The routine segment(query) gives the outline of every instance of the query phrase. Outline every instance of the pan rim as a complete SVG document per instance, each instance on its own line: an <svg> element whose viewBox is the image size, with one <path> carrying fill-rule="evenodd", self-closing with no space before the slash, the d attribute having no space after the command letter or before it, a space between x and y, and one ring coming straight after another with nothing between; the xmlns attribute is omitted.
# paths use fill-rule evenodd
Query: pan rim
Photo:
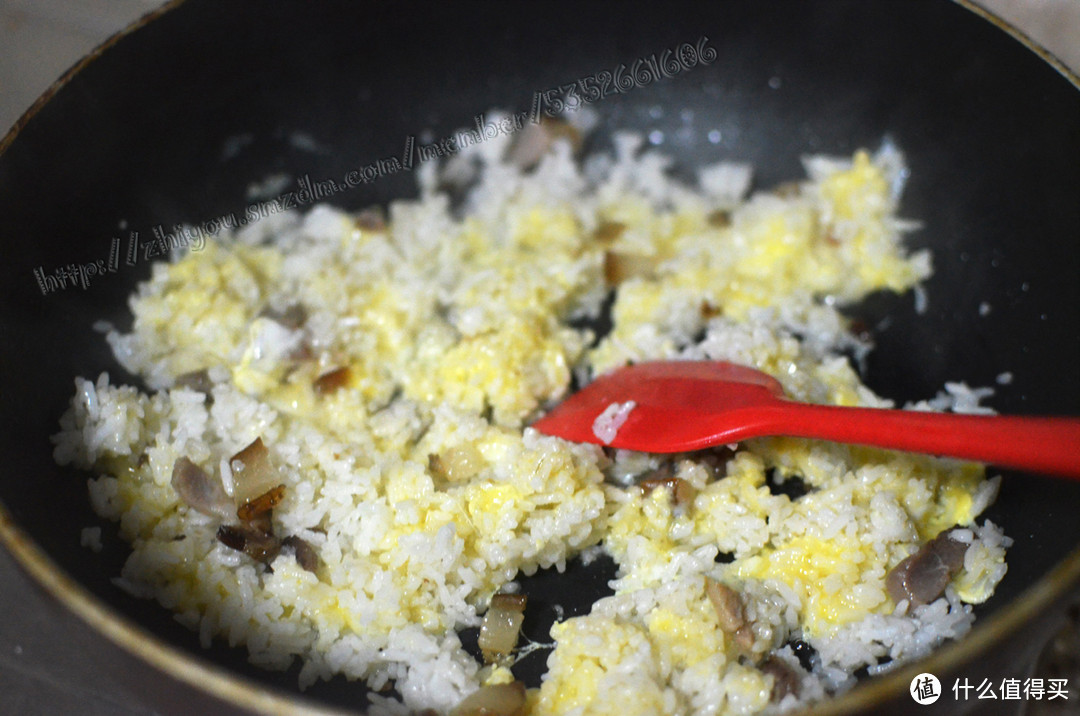
<svg viewBox="0 0 1080 716"><path fill-rule="evenodd" d="M0 543L39 587L101 635L130 654L187 685L215 697L238 709L269 714L298 714L314 716L342 716L353 712L311 702L299 694L272 693L266 685L258 684L155 636L92 594L54 561L21 527L0 498ZM1048 573L1026 589L1004 609L980 620L969 633L936 649L930 656L878 677L865 681L842 695L813 705L805 713L815 716L838 716L866 711L907 690L912 677L922 672L949 673L1013 634L1040 614L1068 599L1073 592L1080 594L1080 547L1075 548ZM14 123L0 140L0 158L31 119L72 79L122 38L179 7L186 0L172 0L147 13L100 43L55 80ZM1009 34L1061 74L1075 88L1080 91L1080 75L1013 24L972 0L950 0Z"/></svg>

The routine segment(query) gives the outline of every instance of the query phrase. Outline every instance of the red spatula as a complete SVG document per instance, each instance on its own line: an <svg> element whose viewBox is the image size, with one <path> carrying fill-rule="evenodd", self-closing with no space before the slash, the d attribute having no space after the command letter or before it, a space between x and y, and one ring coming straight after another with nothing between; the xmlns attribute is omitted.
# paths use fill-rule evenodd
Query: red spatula
<svg viewBox="0 0 1080 716"><path fill-rule="evenodd" d="M637 364L601 376L532 425L539 431L573 441L605 444L593 430L598 417L614 403L635 403L609 443L613 447L656 453L680 452L739 442L753 437L784 436L812 438L946 456L1080 479L1080 418L980 416L805 404L785 399L780 383L760 371L730 363L706 361L669 361Z"/></svg>

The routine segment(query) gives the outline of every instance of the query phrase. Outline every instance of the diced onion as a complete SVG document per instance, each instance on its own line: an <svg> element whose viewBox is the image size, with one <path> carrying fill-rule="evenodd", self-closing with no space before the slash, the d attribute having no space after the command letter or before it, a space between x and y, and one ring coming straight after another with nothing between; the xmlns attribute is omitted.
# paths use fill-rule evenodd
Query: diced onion
<svg viewBox="0 0 1080 716"><path fill-rule="evenodd" d="M526 701L526 689L521 682L515 681L510 683L484 686L464 699L450 712L450 716L521 716L524 712L524 708Z"/></svg>
<svg viewBox="0 0 1080 716"><path fill-rule="evenodd" d="M475 477L485 465L484 458L477 448L469 444L464 444L460 446L446 449L439 453L429 455L429 472L435 476L451 482L461 482Z"/></svg>
<svg viewBox="0 0 1080 716"><path fill-rule="evenodd" d="M260 436L229 460L234 484L233 496L236 505L240 506L264 494L282 483L278 473L270 459L269 453Z"/></svg>
<svg viewBox="0 0 1080 716"><path fill-rule="evenodd" d="M527 597L522 594L497 594L492 597L490 606L482 622L478 643L487 661L491 662L511 653L516 645L524 618L524 612Z"/></svg>

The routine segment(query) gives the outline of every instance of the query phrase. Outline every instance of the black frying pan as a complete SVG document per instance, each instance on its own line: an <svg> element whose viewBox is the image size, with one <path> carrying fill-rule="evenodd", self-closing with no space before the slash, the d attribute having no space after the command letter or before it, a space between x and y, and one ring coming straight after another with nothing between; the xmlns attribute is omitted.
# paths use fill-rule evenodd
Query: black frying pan
<svg viewBox="0 0 1080 716"><path fill-rule="evenodd" d="M70 395L73 377L106 371L128 381L91 325L101 318L125 325L125 297L149 271L145 258L90 280L89 289L40 286L33 269L107 262L114 238L244 210L247 184L277 172L323 180L402 153L409 136L444 137L493 107L529 112L534 94L705 37L718 54L712 63L594 102L601 122L590 147L604 148L614 127L662 132L679 174L720 158L753 162L759 187L800 176L800 154L845 153L892 138L906 153L912 172L900 213L925 222L910 243L933 248L936 272L928 287L929 313L917 317L910 296L874 296L850 311L877 330L866 379L877 392L902 400L931 396L948 379L986 386L1005 370L1016 377L991 403L1002 412L1067 414L1080 408L1080 250L1080 94L1067 77L987 20L952 2L750 2L590 4L552 1L519 8L480 2L440 5L406 2L188 0L109 45L30 112L0 144L0 265L4 471L0 478L0 531L12 552L66 604L156 665L237 704L272 710L299 704L295 673L267 673L246 665L242 651L218 647L206 652L157 605L132 599L111 585L124 555L109 527L99 556L79 547L79 530L98 521L89 510L84 475L54 466L48 440ZM918 670L931 670L949 685L954 675L1015 677L1054 626L1080 579L1080 485L1007 472L999 502L987 514L1014 538L1008 574L969 637L893 678L874 681L824 709L907 712L907 684ZM526 583L534 605L527 629L544 638L556 600L573 615L601 596L612 565L604 563L560 577L542 574ZM415 177L405 171L335 195L333 203L352 210L415 194ZM339 680L311 688L302 702L356 709L364 701L362 687ZM535 684L544 665L539 654L522 663L520 676Z"/></svg>

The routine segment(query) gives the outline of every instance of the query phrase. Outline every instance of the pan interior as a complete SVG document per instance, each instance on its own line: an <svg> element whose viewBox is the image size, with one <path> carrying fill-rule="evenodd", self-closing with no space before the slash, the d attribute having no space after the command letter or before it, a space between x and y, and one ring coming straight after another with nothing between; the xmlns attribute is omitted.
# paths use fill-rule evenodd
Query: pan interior
<svg viewBox="0 0 1080 716"><path fill-rule="evenodd" d="M935 275L928 285L929 311L918 316L910 297L874 296L850 311L874 329L877 347L866 369L870 387L901 402L931 396L948 380L990 386L1005 371L1015 378L990 403L1002 412L1066 414L1080 403L1080 293L1075 239L1080 233L1080 94L1024 47L961 7L946 2L894 3L630 3L617 8L555 2L530 7L527 21L512 22L485 3L426 5L281 2L270 6L190 0L113 46L74 77L22 128L0 158L0 224L3 228L3 393L9 418L1 437L9 466L0 482L0 498L16 520L56 563L106 604L165 641L267 686L295 692L296 672L268 673L248 665L238 649L199 650L196 638L154 604L133 599L111 585L125 552L108 527L100 555L79 548L80 529L99 522L89 509L84 475L54 466L49 441L71 392L73 377L107 371L117 380L135 380L118 368L93 324L102 320L126 324L125 298L149 272L143 256L82 287L42 292L33 270L96 262L135 231L151 236L153 227L204 221L245 208L247 185L274 173L321 180L401 153L409 139L446 136L493 108L527 112L536 94L703 37L719 54L713 64L595 102L599 120L591 146L604 148L616 128L659 134L679 173L689 176L698 164L728 159L753 163L758 187L801 175L800 155L849 152L891 138L906 154L912 174L900 212L925 224L910 240L934 251ZM998 503L986 514L1016 540L1009 557L1010 572L981 616L1001 611L1080 544L1079 486L1036 476L1007 474ZM331 203L355 209L415 195L415 177L404 171L335 195ZM308 697L355 708L359 686L336 680L312 687ZM570 610L586 609L595 592L553 582L545 587ZM603 582L603 572L585 570L580 579Z"/></svg>

